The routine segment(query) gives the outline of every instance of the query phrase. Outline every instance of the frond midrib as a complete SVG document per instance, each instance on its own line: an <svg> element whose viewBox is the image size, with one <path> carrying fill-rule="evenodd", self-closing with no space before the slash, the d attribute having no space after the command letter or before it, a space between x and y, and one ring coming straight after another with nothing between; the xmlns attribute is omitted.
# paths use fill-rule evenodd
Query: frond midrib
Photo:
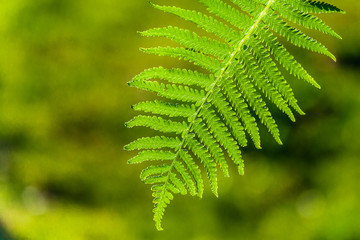
<svg viewBox="0 0 360 240"><path fill-rule="evenodd" d="M237 55L241 50L244 45L258 27L261 21L266 15L272 4L276 0L269 0L262 12L259 15L252 26L249 29L245 35L241 40L235 50L231 53L230 58L221 70L219 74L214 81L210 86L210 88L207 93L202 100L200 105L195 113L188 119L191 119L188 126L181 135L182 136L182 140L177 149L176 148L176 153L173 161L169 169L166 180L164 183L164 186L168 184L170 174L178 158L179 153L184 146L187 138L195 121L199 114L202 109L212 93L219 82L223 77L226 72L227 68L232 64ZM164 190L162 194L164 194Z"/></svg>

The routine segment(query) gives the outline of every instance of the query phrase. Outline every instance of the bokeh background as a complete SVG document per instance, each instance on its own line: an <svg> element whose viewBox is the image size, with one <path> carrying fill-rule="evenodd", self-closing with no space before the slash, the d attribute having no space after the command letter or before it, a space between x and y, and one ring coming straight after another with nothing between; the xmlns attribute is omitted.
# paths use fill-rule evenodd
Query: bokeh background
<svg viewBox="0 0 360 240"><path fill-rule="evenodd" d="M280 126L284 146L277 145L263 129L263 150L256 150L250 146L244 150L246 176L238 176L233 166L230 178L219 177L219 199L207 191L202 200L187 196L177 196L167 210L163 223L165 231L156 232L152 219L152 199L149 187L141 183L138 176L143 166L126 165L126 161L136 153L123 152L123 145L145 134L143 129L125 129L124 123L136 114L129 107L141 100L153 98L153 95L130 88L125 83L145 68L162 65L191 68L190 64L167 58L149 56L140 52L137 48L169 44L164 39L141 38L136 31L170 24L195 29L191 24L151 8L146 0L0 0L0 239L53 240L83 240L191 239L198 240L233 239L316 239L353 240L360 239L360 83L360 0L327 0L346 11L347 15L335 14L320 16L343 37L342 41L309 30L311 35L323 42L338 58L337 64L326 57L288 46L290 50L323 87L320 91L301 81L289 76L289 80L307 116L297 116L297 123L292 123L274 108L274 114ZM195 9L203 9L193 0L159 0L155 2Z"/></svg>

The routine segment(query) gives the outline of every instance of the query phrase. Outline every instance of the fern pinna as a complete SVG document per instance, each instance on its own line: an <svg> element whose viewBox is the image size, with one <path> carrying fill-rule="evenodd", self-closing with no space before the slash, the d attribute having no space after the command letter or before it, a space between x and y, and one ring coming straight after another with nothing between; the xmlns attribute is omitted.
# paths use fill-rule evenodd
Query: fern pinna
<svg viewBox="0 0 360 240"><path fill-rule="evenodd" d="M158 230L162 230L161 222L165 209L175 193L188 194L202 196L204 187L201 171L199 167L200 163L205 167L212 192L218 196L217 173L218 166L222 170L225 176L229 176L228 165L225 154L236 164L240 174L244 174L244 166L240 148L247 145L247 134L257 148L261 148L258 125L259 121L264 124L277 142L281 144L279 130L265 101L265 97L295 122L293 111L304 114L298 104L291 87L278 68L278 64L298 78L304 80L318 88L318 84L284 47L279 41L277 36L283 37L289 42L297 46L335 58L324 45L297 29L289 25L287 21L340 38L338 34L313 14L338 12L343 13L339 8L323 2L308 0L230 0L228 3L222 0L197 0L206 6L209 15L195 11L187 10L172 6L162 6L151 4L157 9L170 13L195 24L200 28L214 35L216 39L200 36L188 30L170 26L143 31L141 35L151 37L164 37L179 43L183 47L161 47L141 49L145 53L178 58L188 61L203 68L207 74L185 69L167 69L160 67L148 69L136 76L128 85L156 93L169 101L146 101L133 106L135 110L149 113L153 115L139 115L126 123L127 127L145 126L166 134L160 136L140 138L124 147L128 150L141 150L138 155L129 160L130 165L149 161L162 161L144 169L140 175L142 182L152 185L154 209L154 221Z"/></svg>

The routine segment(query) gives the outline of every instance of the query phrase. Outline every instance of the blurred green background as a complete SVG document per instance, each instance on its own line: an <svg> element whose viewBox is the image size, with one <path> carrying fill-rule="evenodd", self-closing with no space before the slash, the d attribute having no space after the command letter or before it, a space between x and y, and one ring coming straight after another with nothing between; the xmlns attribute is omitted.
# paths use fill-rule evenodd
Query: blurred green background
<svg viewBox="0 0 360 240"><path fill-rule="evenodd" d="M275 109L274 114L280 126L284 146L277 146L265 131L263 135L263 150L255 150L250 146L245 150L246 176L238 176L233 166L230 178L220 177L219 199L214 197L208 190L202 200L186 196L177 196L167 210L163 223L165 232L157 232L152 221L152 199L149 187L140 182L138 176L143 166L128 166L125 161L135 154L122 151L123 145L145 134L143 129L125 129L124 123L136 114L129 106L154 95L130 88L125 83L145 68L156 66L178 66L190 68L190 64L167 58L149 56L139 52L137 48L168 44L166 40L141 38L136 31L172 24L195 29L192 25L151 8L146 0L0 0L0 239L58 240L157 239L161 240L178 239L210 240L215 239L340 239L353 240L360 239L360 139L360 0L327 0L347 11L346 15L320 15L323 19L344 37L341 41L309 30L311 35L323 42L339 58L336 64L326 57L288 46L290 50L322 86L321 92L297 79L288 78L307 116L297 116L297 123L292 123ZM193 0L156 0L157 3L200 9L200 5Z"/></svg>

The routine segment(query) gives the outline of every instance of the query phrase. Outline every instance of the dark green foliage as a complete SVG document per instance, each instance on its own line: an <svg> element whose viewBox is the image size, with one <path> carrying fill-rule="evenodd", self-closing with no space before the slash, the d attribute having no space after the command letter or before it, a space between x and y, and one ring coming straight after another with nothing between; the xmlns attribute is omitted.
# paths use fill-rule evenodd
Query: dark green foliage
<svg viewBox="0 0 360 240"><path fill-rule="evenodd" d="M247 145L247 134L257 148L261 148L258 123L263 123L277 142L282 144L278 127L266 103L271 102L295 122L294 110L300 114L305 114L298 105L294 93L277 66L278 63L295 76L308 82L316 87L320 87L315 81L279 42L273 33L278 34L294 45L326 55L335 60L334 55L330 53L324 45L288 24L285 20L340 38L335 32L320 19L311 14L316 13L343 12L339 9L326 3L302 0L232 0L232 6L220 0L198 0L207 7L208 12L217 16L221 21L202 13L169 6L152 5L158 9L178 16L217 36L221 41L200 36L187 30L174 27L156 28L140 33L144 36L169 38L184 47L160 47L141 50L145 52L161 56L169 56L188 61L203 68L209 74L204 74L189 70L156 68L147 69L132 80L128 85L156 93L160 96L174 101L168 103L159 101L137 103L133 108L138 111L177 118L170 120L157 116L147 116L139 115L127 123L127 127L144 126L165 133L177 134L177 137L158 136L150 138L141 138L124 147L128 150L146 149L130 160L129 163L141 163L145 161L165 161L165 163L151 165L142 172L141 179L147 184L151 184L154 198L154 219L157 229L161 231L161 220L166 207L177 193L202 196L204 188L199 166L203 165L207 173L213 193L217 196L217 168L219 167L225 176L229 175L226 153L237 166L240 174L244 174L244 167L240 148ZM168 83L157 82L152 79L159 79Z"/></svg>

